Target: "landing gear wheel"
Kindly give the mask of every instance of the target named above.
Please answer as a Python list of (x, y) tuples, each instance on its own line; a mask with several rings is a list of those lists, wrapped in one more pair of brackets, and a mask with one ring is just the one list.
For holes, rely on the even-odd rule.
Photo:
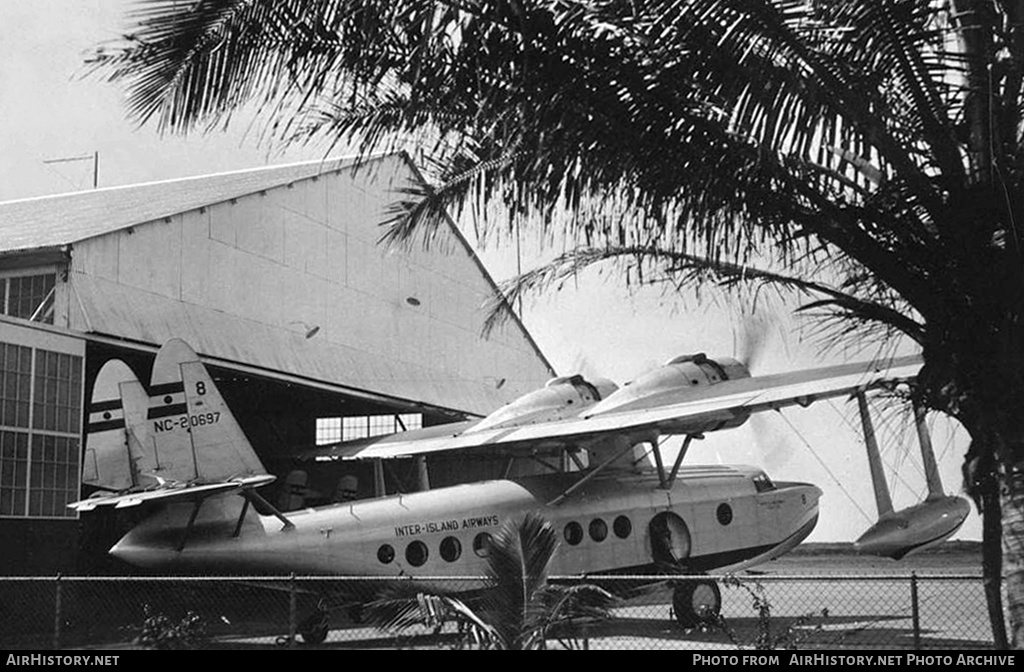
[(721, 592), (716, 582), (705, 580), (694, 580), (678, 582), (673, 591), (673, 609), (677, 622), (685, 628), (692, 628), (713, 622), (718, 619), (721, 609)]

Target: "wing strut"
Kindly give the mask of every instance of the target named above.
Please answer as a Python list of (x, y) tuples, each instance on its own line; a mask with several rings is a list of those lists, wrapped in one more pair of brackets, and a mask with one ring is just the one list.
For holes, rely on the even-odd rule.
[(565, 452), (570, 460), (576, 467), (579, 472), (585, 470), (585, 466), (580, 460), (577, 456), (575, 450), (566, 449)]
[(889, 491), (885, 479), (885, 475), (875, 434), (864, 390), (860, 390), (855, 393), (857, 400), (868, 457), (870, 474), (874, 490), (879, 517), (894, 510)]
[(555, 506), (559, 504), (570, 495), (610, 465), (616, 461), (628, 452), (632, 450), (635, 444), (627, 442), (627, 445), (621, 450), (614, 454), (593, 470), (584, 476), (558, 496), (547, 503), (547, 506)]
[(936, 462), (929, 431), (926, 422), (926, 410), (917, 402), (913, 402), (913, 409), (919, 442), (928, 490), (927, 499), (937, 499), (945, 496)]
[(184, 548), (201, 506), (205, 499), (198, 499), (194, 504), (192, 512), (178, 544), (176, 551), (180, 553)]
[(386, 496), (386, 489), (383, 463), (382, 459), (373, 459), (375, 493), (375, 497), (381, 498)]
[(684, 442), (679, 451), (674, 462), (672, 470), (668, 478), (665, 479), (661, 465), (660, 450), (656, 444), (655, 448), (659, 468), (659, 475), (662, 478), (661, 487), (667, 490), (671, 488), (678, 473), (678, 471), (691, 443), (694, 438), (703, 438), (703, 434), (688, 434), (685, 438)]
[(660, 439), (656, 438), (652, 443), (652, 448), (660, 483), (662, 488), (666, 488), (666, 478), (664, 464), (660, 449)]
[[(279, 519), (283, 524), (283, 531), (291, 530), (295, 528), (294, 524), (275, 507), (253, 489), (246, 488), (242, 491), (242, 495), (247, 499), (252, 498), (254, 502), (263, 506), (275, 517)], [(239, 525), (242, 523), (240, 519)]]
[(247, 513), (250, 502), (249, 498), (243, 496), (244, 501), (243, 506), (232, 535), (233, 539), (239, 536), (243, 522)]
[(529, 455), (530, 459), (536, 462), (551, 471), (557, 473), (563, 471), (556, 465), (554, 465), (535, 455)]

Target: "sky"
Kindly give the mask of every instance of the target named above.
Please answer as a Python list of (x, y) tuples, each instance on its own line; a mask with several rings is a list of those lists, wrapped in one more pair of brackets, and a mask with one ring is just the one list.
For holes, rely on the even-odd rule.
[[(127, 119), (123, 91), (88, 72), (83, 59), (91, 49), (124, 33), (131, 0), (0, 0), (0, 202), (92, 188), (94, 178), (92, 157), (98, 152), (98, 181), (101, 188), (323, 158), (324, 146), (263, 147), (241, 126), (206, 135), (162, 136), (152, 127), (139, 127)], [(628, 290), (614, 273), (586, 273), (575, 282), (524, 303), (523, 322), (559, 374), (600, 375), (621, 384), (683, 353), (705, 352), (710, 356), (734, 356), (744, 351), (741, 311), (724, 300), (699, 302), (693, 297), (666, 296), (660, 289)], [(737, 429), (712, 435), (692, 447), (686, 463), (752, 464), (766, 468), (773, 479), (813, 482), (824, 490), (819, 524), (809, 541), (852, 541), (874, 521), (875, 509), (865, 452), (853, 403), (820, 401), (809, 408), (766, 414)], [(791, 314), (796, 304), (763, 306), (756, 320), (764, 326), (764, 341), (752, 373), (765, 374), (839, 363), (848, 359), (839, 351), (826, 356)], [(890, 431), (879, 429), (882, 452), (896, 509), (916, 503), (926, 493), (917, 445), (910, 425), (889, 414)], [(967, 441), (964, 431), (941, 419), (933, 419), (933, 441), (946, 493), (961, 491), (960, 465)], [(515, 247), (507, 243), (478, 250), (491, 275), (499, 282), (516, 273)], [(524, 270), (554, 253), (526, 240), (520, 257)], [(956, 538), (980, 540), (980, 519), (974, 511)], [(870, 358), (870, 350), (849, 359)]]

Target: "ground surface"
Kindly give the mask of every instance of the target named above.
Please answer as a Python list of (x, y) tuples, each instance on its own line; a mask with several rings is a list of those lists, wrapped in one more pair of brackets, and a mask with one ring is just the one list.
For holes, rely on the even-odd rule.
[(756, 567), (747, 574), (790, 575), (830, 573), (908, 575), (913, 572), (920, 574), (956, 574), (981, 575), (981, 559), (980, 542), (949, 542), (940, 549), (913, 555), (898, 561), (887, 558), (858, 555), (852, 552), (849, 544), (804, 544), (783, 557)]

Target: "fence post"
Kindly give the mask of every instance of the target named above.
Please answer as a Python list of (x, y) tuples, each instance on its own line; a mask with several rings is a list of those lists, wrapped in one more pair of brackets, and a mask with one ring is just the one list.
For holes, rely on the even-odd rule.
[(290, 573), (289, 592), (289, 631), (288, 644), (289, 648), (296, 648), (297, 626), (297, 604), (296, 583), (295, 572)]
[(62, 614), (61, 595), (62, 591), (61, 574), (57, 573), (55, 580), (54, 617), (54, 629), (52, 646), (55, 651), (61, 649), (61, 632)]
[(918, 588), (918, 584), (916, 572), (911, 572), (911, 586), (912, 618), (914, 641), (914, 650), (920, 650), (921, 646), (920, 635), (921, 637), (920, 618)]

